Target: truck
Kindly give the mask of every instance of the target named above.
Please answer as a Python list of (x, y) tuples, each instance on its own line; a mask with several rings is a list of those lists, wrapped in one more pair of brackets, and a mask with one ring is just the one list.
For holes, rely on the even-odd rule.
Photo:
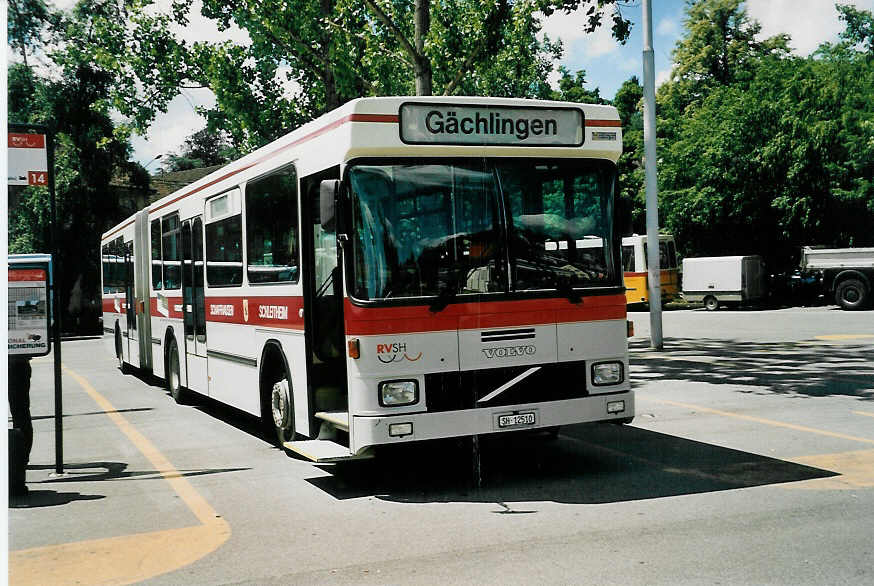
[(766, 274), (761, 256), (756, 255), (730, 256), (687, 258), (682, 260), (682, 297), (689, 302), (702, 302), (708, 311), (714, 311), (722, 305), (750, 303), (763, 299), (767, 293)]
[(802, 275), (815, 277), (819, 281), (821, 289), (826, 298), (833, 296), (837, 305), (844, 310), (862, 310), (871, 306), (874, 286), (874, 247), (840, 248), (827, 248), (804, 246), (802, 249), (800, 265)]

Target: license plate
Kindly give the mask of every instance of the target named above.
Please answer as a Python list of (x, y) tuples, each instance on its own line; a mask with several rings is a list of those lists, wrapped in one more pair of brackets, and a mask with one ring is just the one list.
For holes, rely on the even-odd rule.
[(535, 425), (536, 421), (536, 417), (534, 412), (523, 412), (514, 414), (502, 415), (498, 416), (498, 427), (501, 428)]

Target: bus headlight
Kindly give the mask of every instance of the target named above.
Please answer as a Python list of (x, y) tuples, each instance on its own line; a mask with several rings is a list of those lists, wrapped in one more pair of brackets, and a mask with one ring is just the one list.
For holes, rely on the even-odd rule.
[(380, 405), (385, 407), (408, 405), (418, 402), (418, 385), (416, 380), (400, 380), (398, 381), (386, 381), (379, 383), (379, 397)]
[(623, 374), (623, 364), (620, 362), (604, 362), (592, 365), (592, 383), (596, 386), (613, 385), (621, 383), (624, 379)]

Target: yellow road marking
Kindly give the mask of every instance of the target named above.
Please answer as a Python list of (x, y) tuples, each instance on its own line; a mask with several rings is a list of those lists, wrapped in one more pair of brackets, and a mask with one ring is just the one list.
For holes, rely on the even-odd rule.
[(656, 402), (724, 416), (746, 420), (773, 426), (780, 427), (831, 437), (870, 444), (874, 444), (874, 439), (863, 438), (794, 424), (719, 410), (701, 406), (661, 399), (652, 399), (638, 396), (638, 400)]
[[(827, 489), (850, 489), (874, 487), (874, 449), (848, 452), (815, 455), (792, 459), (793, 462), (839, 473), (839, 477), (815, 479), (793, 483), (793, 486), (820, 490)], [(639, 397), (646, 401), (656, 402), (729, 417), (826, 436), (870, 444), (874, 444), (874, 440), (762, 418), (719, 410), (701, 406), (667, 400), (652, 399)], [(854, 412), (860, 414), (874, 416), (874, 413)]]
[(797, 487), (816, 489), (848, 489), (865, 488), (874, 486), (874, 450), (857, 451), (809, 456), (792, 460), (797, 463), (837, 472), (842, 475), (837, 477), (817, 479), (800, 483)]
[(821, 335), (814, 338), (824, 340), (842, 340), (861, 339), (865, 339), (874, 338), (874, 335), (868, 334), (836, 334), (832, 335)]
[(852, 413), (865, 416), (874, 417), (874, 413), (859, 411), (852, 411)]
[(183, 567), (212, 552), (229, 539), (231, 532), (230, 527), (148, 439), (136, 430), (114, 407), (111, 403), (91, 386), (86, 379), (64, 366), (65, 370), (102, 409), (170, 484), (173, 489), (202, 524), (191, 527), (41, 547), (9, 552), (9, 581), (17, 585), (53, 583), (57, 584), (105, 583), (124, 584), (136, 582)]

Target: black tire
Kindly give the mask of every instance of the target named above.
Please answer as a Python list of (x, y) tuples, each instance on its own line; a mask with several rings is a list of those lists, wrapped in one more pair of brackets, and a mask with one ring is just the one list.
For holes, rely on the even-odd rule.
[(262, 395), (262, 428), (265, 439), (281, 448), (285, 442), (292, 441), (297, 437), (294, 420), (294, 412), (293, 393), (290, 378), (284, 366), (280, 369), (272, 370), (265, 370), (262, 374), (264, 378), (261, 383)]
[(168, 392), (173, 398), (177, 404), (185, 404), (187, 401), (187, 394), (185, 388), (181, 385), (180, 362), (178, 346), (174, 338), (170, 338), (167, 350), (165, 365), (165, 386)]
[(870, 295), (865, 283), (858, 279), (845, 279), (838, 284), (835, 291), (835, 295), (836, 303), (844, 310), (859, 310), (865, 308), (868, 304)]
[(704, 300), (704, 306), (707, 311), (714, 311), (718, 309), (720, 304), (717, 298), (713, 296), (707, 296)]

